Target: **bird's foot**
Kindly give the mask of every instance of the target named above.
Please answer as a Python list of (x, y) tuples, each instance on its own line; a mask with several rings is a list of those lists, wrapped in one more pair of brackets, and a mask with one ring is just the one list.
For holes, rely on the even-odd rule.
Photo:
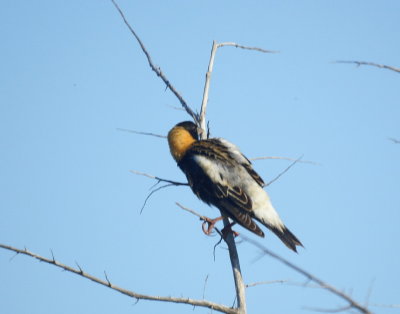
[(223, 219), (223, 217), (222, 216), (214, 219), (211, 219), (207, 217), (204, 217), (204, 221), (202, 225), (202, 229), (203, 231), (206, 235), (210, 235), (215, 226), (215, 224), (219, 221)]
[(223, 237), (225, 238), (229, 233), (230, 232), (232, 233), (234, 237), (240, 236), (239, 235), (239, 233), (233, 230), (232, 227), (235, 223), (236, 222), (231, 222), (230, 224), (224, 227), (221, 231)]

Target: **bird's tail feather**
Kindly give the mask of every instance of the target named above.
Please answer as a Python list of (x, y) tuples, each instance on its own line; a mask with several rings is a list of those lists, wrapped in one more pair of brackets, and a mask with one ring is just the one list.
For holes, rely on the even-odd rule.
[(267, 227), (273, 232), (273, 233), (277, 235), (286, 246), (292, 250), (297, 253), (296, 245), (297, 246), (302, 246), (303, 248), (303, 245), (298, 239), (289, 229), (284, 226), (282, 228), (278, 228), (270, 226)]

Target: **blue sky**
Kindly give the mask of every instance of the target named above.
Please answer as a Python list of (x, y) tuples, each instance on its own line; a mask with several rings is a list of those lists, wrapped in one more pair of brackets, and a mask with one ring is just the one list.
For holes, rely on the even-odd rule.
[[(298, 164), (267, 189), (274, 205), (287, 225), (306, 246), (295, 256), (270, 232), (258, 242), (347, 293), (362, 303), (368, 301), (374, 312), (395, 314), (399, 310), (375, 305), (400, 304), (400, 253), (398, 241), (400, 237), (400, 146), (387, 138), (400, 138), (399, 73), (371, 67), (332, 63), (337, 60), (357, 60), (400, 66), (399, 21), (400, 1), (252, 1), (244, 3), (237, 1), (119, 1), (119, 4), (158, 65), (195, 111), (199, 109), (212, 41), (232, 41), (245, 45), (281, 51), (277, 54), (265, 54), (226, 47), (217, 52), (211, 85), (208, 112), (212, 136), (223, 137), (237, 144), (248, 157), (281, 156), (315, 161), (321, 165)], [(72, 266), (77, 262), (85, 271), (102, 278), (106, 272), (113, 283), (140, 293), (204, 298), (230, 305), (234, 302), (234, 291), (227, 253), (223, 245), (217, 248), (215, 262), (212, 249), (219, 238), (204, 236), (198, 219), (175, 206), (177, 201), (210, 217), (218, 216), (217, 210), (202, 203), (185, 187), (166, 188), (154, 194), (141, 215), (139, 210), (155, 181), (130, 173), (132, 169), (179, 181), (186, 180), (171, 158), (166, 140), (117, 131), (121, 128), (164, 134), (178, 122), (189, 119), (185, 112), (173, 109), (180, 104), (150, 69), (140, 49), (110, 1), (3, 1), (0, 5), (0, 34), (2, 41), (0, 64), (0, 242), (22, 248), (50, 257), (52, 249), (57, 260)], [(190, 306), (132, 300), (109, 289), (29, 258), (0, 251), (0, 289), (2, 313), (118, 313), (193, 312)], [(303, 277), (268, 257), (256, 260), (260, 253), (248, 243), (240, 243), (238, 247), (245, 282), (287, 279), (289, 283), (253, 287), (246, 290), (249, 313), (305, 313), (304, 307), (335, 308), (342, 302), (323, 290), (296, 286), (290, 283), (305, 283)], [(254, 167), (267, 182), (272, 179), (290, 164), (282, 160), (254, 161)], [(256, 239), (239, 226), (237, 231)], [(196, 313), (210, 313), (197, 307)]]

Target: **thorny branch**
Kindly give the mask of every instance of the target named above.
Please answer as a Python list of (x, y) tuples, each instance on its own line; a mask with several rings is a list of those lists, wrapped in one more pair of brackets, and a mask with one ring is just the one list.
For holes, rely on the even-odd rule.
[(372, 66), (376, 67), (390, 70), (395, 72), (400, 73), (400, 68), (395, 67), (386, 65), (379, 64), (371, 62), (355, 61), (337, 61), (335, 63), (355, 64), (358, 66), (365, 65)]
[(245, 241), (250, 243), (260, 249), (262, 253), (270, 256), (292, 269), (306, 277), (310, 281), (316, 283), (320, 287), (327, 290), (346, 301), (348, 304), (348, 308), (352, 308), (357, 310), (362, 313), (367, 314), (372, 314), (367, 308), (363, 306), (359, 303), (343, 292), (339, 290), (327, 283), (310, 273), (297, 266), (284, 258), (276, 254), (257, 242), (245, 236), (241, 235), (240, 237)]
[(230, 46), (247, 50), (252, 50), (265, 53), (279, 53), (279, 51), (269, 50), (264, 49), (257, 47), (252, 47), (240, 45), (236, 43), (232, 42), (223, 42), (225, 43), (221, 43), (217, 44), (217, 48), (218, 48), (226, 46)]
[(140, 38), (131, 26), (127, 20), (124, 14), (118, 5), (115, 0), (111, 0), (115, 7), (118, 11), (122, 18), (125, 24), (136, 39), (146, 57), (150, 67), (156, 74), (157, 76), (161, 78), (166, 85), (166, 87), (170, 89), (190, 116), (198, 123), (198, 118), (197, 114), (193, 112), (181, 95), (175, 88), (167, 78), (161, 70), (161, 68), (155, 66), (149, 53)]
[(144, 300), (161, 301), (165, 302), (186, 304), (194, 306), (198, 306), (208, 308), (219, 312), (231, 314), (238, 314), (238, 311), (232, 308), (219, 304), (205, 300), (199, 300), (187, 298), (181, 298), (166, 296), (154, 296), (136, 293), (136, 292), (129, 290), (123, 288), (113, 284), (109, 279), (105, 272), (105, 280), (96, 277), (88, 273), (83, 271), (79, 265), (75, 268), (64, 264), (54, 259), (54, 255), (52, 258), (46, 258), (29, 251), (26, 249), (22, 250), (8, 245), (0, 244), (0, 248), (12, 251), (18, 254), (22, 254), (34, 258), (38, 260), (55, 266), (67, 271), (83, 277), (97, 283), (130, 297), (139, 300)]

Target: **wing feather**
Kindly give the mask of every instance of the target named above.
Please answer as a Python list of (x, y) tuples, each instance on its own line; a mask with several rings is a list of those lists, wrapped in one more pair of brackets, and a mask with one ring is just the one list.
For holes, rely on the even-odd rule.
[(237, 176), (242, 173), (248, 173), (259, 185), (261, 181), (254, 179), (259, 177), (252, 168), (250, 163), (237, 149), (237, 152), (223, 142), (217, 139), (211, 139), (196, 142), (188, 149), (185, 155), (178, 164), (185, 174), (192, 189), (197, 196), (206, 203), (211, 204), (220, 209), (222, 213), (228, 216), (241, 225), (251, 231), (261, 236), (265, 236), (262, 231), (253, 220), (252, 203), (251, 199), (243, 190), (239, 185), (241, 178)]

